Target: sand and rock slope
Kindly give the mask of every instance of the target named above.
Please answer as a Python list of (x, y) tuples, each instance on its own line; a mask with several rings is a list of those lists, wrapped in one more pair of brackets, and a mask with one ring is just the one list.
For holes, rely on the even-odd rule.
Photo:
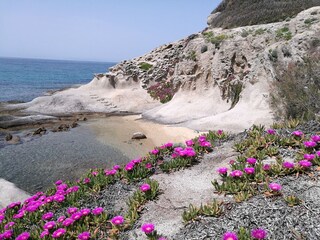
[[(179, 124), (199, 130), (214, 129), (222, 128), (231, 131), (240, 131), (254, 124), (270, 124), (274, 116), (270, 107), (270, 101), (273, 83), (276, 79), (275, 66), (304, 62), (304, 57), (312, 47), (319, 48), (320, 28), (320, 7), (313, 7), (300, 13), (295, 17), (282, 22), (226, 29), (209, 27), (202, 31), (179, 41), (161, 46), (146, 54), (128, 61), (124, 61), (109, 69), (108, 73), (96, 75), (91, 82), (78, 88), (62, 91), (50, 96), (39, 97), (29, 103), (21, 105), (28, 111), (50, 114), (55, 113), (78, 112), (121, 112), (126, 111), (140, 113), (146, 118), (169, 124)], [(163, 104), (149, 96), (147, 89), (155, 85), (164, 86), (168, 82), (177, 90), (171, 101)]]

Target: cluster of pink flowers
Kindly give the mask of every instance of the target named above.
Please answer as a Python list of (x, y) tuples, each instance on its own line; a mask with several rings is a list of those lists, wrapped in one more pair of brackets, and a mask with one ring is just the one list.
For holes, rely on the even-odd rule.
[(160, 149), (171, 149), (173, 147), (173, 143), (171, 142), (167, 142), (169, 143), (163, 144), (164, 145), (160, 146)]
[(126, 165), (124, 169), (127, 171), (132, 171), (136, 165), (140, 164), (142, 162), (142, 158), (138, 158), (140, 159), (136, 159), (132, 160), (128, 163)]
[(174, 147), (174, 152), (172, 154), (172, 158), (176, 158), (180, 156), (181, 157), (192, 157), (196, 155), (196, 154), (195, 150), (191, 147), (181, 148), (183, 147), (176, 147), (175, 149)]
[(211, 144), (208, 140), (207, 142), (206, 136), (203, 135), (198, 138), (198, 142), (201, 147), (211, 147)]
[[(254, 239), (266, 239), (267, 235), (267, 231), (263, 229), (259, 229), (261, 228), (257, 229), (253, 229), (251, 232), (251, 237)], [(237, 240), (239, 239), (236, 233), (232, 232), (226, 232), (223, 236), (222, 240)]]

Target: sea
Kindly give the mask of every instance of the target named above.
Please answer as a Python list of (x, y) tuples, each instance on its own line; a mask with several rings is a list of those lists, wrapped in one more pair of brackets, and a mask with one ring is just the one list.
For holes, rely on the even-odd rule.
[(91, 82), (95, 73), (103, 73), (108, 71), (108, 68), (116, 64), (111, 62), (74, 61), (64, 60), (29, 59), (21, 58), (0, 58), (0, 102), (27, 102), (37, 97), (45, 94), (51, 91), (62, 89)]

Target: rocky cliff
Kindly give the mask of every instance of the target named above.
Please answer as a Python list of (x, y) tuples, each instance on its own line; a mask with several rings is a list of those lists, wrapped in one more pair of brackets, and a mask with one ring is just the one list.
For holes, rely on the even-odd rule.
[[(49, 97), (41, 97), (26, 105), (30, 111), (45, 112), (71, 112), (88, 111), (111, 112), (127, 111), (143, 113), (144, 117), (171, 124), (179, 123), (195, 129), (222, 128), (236, 131), (250, 126), (254, 124), (267, 124), (273, 121), (273, 115), (270, 106), (270, 96), (271, 86), (275, 78), (275, 65), (285, 65), (289, 63), (300, 63), (304, 61), (304, 57), (310, 50), (314, 42), (320, 41), (320, 7), (314, 7), (299, 13), (296, 17), (280, 22), (227, 29), (209, 27), (203, 31), (176, 42), (164, 45), (142, 56), (118, 64), (110, 69), (108, 73), (96, 75), (92, 82), (77, 89), (73, 89), (61, 92)], [(152, 98), (163, 100), (164, 104)]]

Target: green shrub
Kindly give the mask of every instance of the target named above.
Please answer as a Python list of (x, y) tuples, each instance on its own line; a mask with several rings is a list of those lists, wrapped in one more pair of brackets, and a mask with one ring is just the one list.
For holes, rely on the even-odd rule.
[(219, 48), (221, 43), (228, 38), (228, 36), (224, 34), (219, 35), (215, 36), (214, 36), (213, 32), (207, 32), (203, 33), (203, 34), (207, 42), (209, 42), (215, 45), (216, 48)]
[(276, 36), (278, 39), (282, 39), (289, 40), (292, 38), (292, 34), (289, 29), (288, 27), (284, 27), (282, 28), (277, 30), (276, 32)]
[(307, 25), (310, 26), (316, 21), (318, 20), (315, 18), (310, 18), (312, 19), (307, 19), (303, 22)]
[(254, 34), (254, 36), (259, 35), (265, 34), (264, 33), (268, 30), (266, 29), (260, 28), (256, 30)]
[(139, 65), (139, 68), (144, 71), (147, 71), (153, 67), (153, 65), (145, 62), (141, 62)]
[(276, 112), (276, 116), (281, 116), (286, 119), (294, 119), (299, 118), (308, 120), (311, 119), (315, 119), (317, 114), (320, 112), (320, 52), (305, 59), (305, 63), (298, 66), (292, 62), (286, 69), (280, 68), (281, 67), (276, 68), (277, 79), (274, 83), (274, 89), (271, 103)]
[(187, 56), (187, 59), (194, 60), (192, 61), (197, 61), (196, 51), (193, 50), (189, 52)]

